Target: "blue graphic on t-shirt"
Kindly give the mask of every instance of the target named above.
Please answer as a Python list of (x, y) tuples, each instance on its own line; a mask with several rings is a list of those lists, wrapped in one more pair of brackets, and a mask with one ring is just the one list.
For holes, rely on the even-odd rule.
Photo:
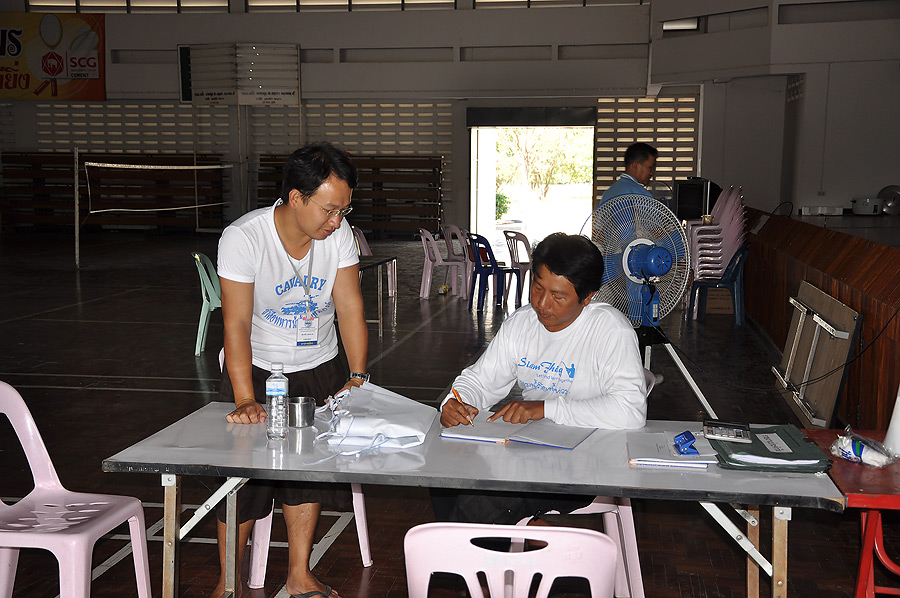
[(281, 309), (281, 313), (285, 315), (299, 315), (312, 314), (314, 315), (318, 313), (318, 304), (311, 298), (284, 305)]
[(569, 367), (563, 362), (544, 361), (539, 363), (533, 362), (523, 356), (518, 363), (518, 367), (524, 370), (518, 377), (521, 386), (525, 389), (536, 389), (543, 392), (563, 396), (567, 395), (575, 376), (576, 367), (574, 363)]
[(303, 318), (317, 318), (321, 314), (331, 308), (333, 302), (329, 301), (320, 306), (316, 299), (319, 295), (315, 295), (310, 298), (295, 302), (287, 303), (279, 309), (280, 313), (271, 308), (267, 308), (260, 314), (263, 319), (276, 326), (281, 328), (292, 329), (296, 329), (298, 326), (297, 320)]
[[(304, 286), (299, 277), (294, 276), (281, 284), (276, 285), (274, 289), (275, 293), (279, 296), (296, 287), (302, 287)], [(303, 275), (304, 280), (309, 282), (309, 290), (322, 290), (327, 282), (327, 278), (320, 278), (314, 276), (310, 277)]]

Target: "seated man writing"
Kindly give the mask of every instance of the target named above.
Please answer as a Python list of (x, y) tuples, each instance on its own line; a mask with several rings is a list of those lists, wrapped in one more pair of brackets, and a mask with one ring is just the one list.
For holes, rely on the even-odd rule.
[[(515, 384), (521, 389), (522, 400), (511, 400), (488, 419), (523, 424), (546, 417), (558, 424), (611, 429), (641, 428), (646, 422), (646, 384), (635, 332), (627, 318), (609, 304), (590, 301), (600, 287), (603, 273), (603, 258), (599, 249), (585, 236), (554, 233), (539, 243), (532, 254), (532, 279), (530, 304), (517, 310), (504, 323), (482, 356), (455, 379), (452, 387), (461, 395), (458, 401), (451, 392), (441, 405), (441, 423), (446, 427), (468, 424), (481, 409), (488, 409), (506, 397)], [(437, 518), (490, 523), (515, 523), (522, 517), (554, 509), (567, 513), (590, 502), (592, 497), (523, 496), (506, 494), (448, 495), (434, 497)], [(504, 503), (495, 510), (485, 503), (496, 497)]]

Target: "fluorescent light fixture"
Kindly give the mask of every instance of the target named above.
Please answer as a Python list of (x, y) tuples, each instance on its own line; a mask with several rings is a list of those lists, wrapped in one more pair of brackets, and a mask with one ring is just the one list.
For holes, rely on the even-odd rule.
[(666, 21), (662, 22), (662, 27), (663, 31), (676, 31), (697, 30), (699, 26), (699, 20), (698, 16), (693, 18), (689, 18)]

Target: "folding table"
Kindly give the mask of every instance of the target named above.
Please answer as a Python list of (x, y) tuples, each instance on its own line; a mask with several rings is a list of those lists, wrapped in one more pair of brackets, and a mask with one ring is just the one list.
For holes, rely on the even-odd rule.
[[(716, 502), (771, 506), (773, 513), (772, 564), (767, 563), (746, 538), (755, 536), (732, 525), (729, 534), (772, 574), (772, 597), (783, 598), (787, 593), (787, 528), (793, 507), (816, 508), (840, 512), (845, 508), (845, 498), (827, 475), (748, 472), (711, 468), (707, 470), (629, 467), (626, 444), (627, 430), (597, 430), (572, 451), (519, 443), (498, 444), (440, 438), (437, 417), (423, 445), (409, 449), (382, 449), (356, 456), (337, 456), (323, 443), (299, 446), (266, 444), (264, 424), (244, 425), (227, 423), (223, 418), (234, 407), (225, 403), (211, 403), (146, 439), (103, 461), (104, 471), (161, 473), (165, 493), (164, 564), (163, 597), (174, 598), (177, 592), (177, 564), (180, 475), (203, 475), (423, 487), (542, 492), (620, 497), (696, 501), (715, 507)], [(701, 422), (650, 421), (639, 433), (689, 430), (699, 434)], [(236, 501), (233, 493), (228, 493), (228, 537), (236, 537)], [(753, 594), (753, 577), (759, 570), (748, 560), (748, 594)], [(237, 571), (226, 571), (233, 585)], [(756, 519), (744, 513), (752, 528)]]

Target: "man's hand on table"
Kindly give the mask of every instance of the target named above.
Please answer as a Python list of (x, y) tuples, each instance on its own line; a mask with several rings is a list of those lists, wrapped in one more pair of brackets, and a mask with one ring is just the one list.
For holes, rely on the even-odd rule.
[(469, 425), (474, 417), (478, 414), (479, 410), (473, 406), (461, 402), (453, 399), (446, 402), (442, 408), (441, 413), (441, 424), (445, 427), (452, 427), (458, 425)]
[(544, 419), (544, 401), (529, 401), (513, 400), (497, 411), (486, 420), (491, 422), (501, 418), (504, 422), (525, 424), (530, 421)]
[(249, 424), (254, 423), (264, 422), (267, 416), (265, 408), (253, 399), (249, 399), (238, 406), (231, 412), (226, 415), (226, 421), (233, 423)]

